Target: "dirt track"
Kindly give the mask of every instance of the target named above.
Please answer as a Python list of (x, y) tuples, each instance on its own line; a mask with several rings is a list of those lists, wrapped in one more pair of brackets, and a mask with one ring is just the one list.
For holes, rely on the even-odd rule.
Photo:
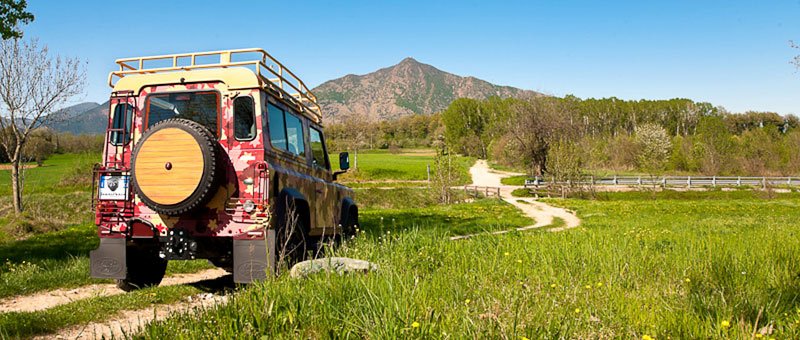
[[(503, 200), (515, 206), (528, 216), (537, 222), (532, 225), (513, 229), (519, 231), (521, 231), (544, 227), (552, 224), (555, 218), (560, 218), (565, 222), (565, 226), (548, 229), (548, 231), (561, 231), (579, 226), (581, 221), (574, 213), (562, 208), (554, 207), (538, 201), (533, 198), (512, 197), (511, 192), (520, 187), (504, 185), (500, 182), (502, 178), (521, 174), (517, 173), (493, 170), (489, 168), (488, 163), (484, 160), (478, 160), (470, 169), (470, 174), (472, 175), (473, 185), (480, 186), (496, 187), (500, 188), (500, 195)], [(480, 234), (471, 234), (473, 235), (455, 236), (450, 239), (462, 239), (475, 236)], [(489, 233), (492, 234), (501, 234), (511, 232), (512, 230), (506, 230)]]
[[(0, 312), (4, 313), (11, 312), (28, 312), (47, 309), (74, 301), (87, 298), (99, 296), (111, 296), (125, 293), (113, 284), (95, 284), (71, 289), (58, 289), (50, 291), (37, 293), (31, 295), (10, 297), (0, 300)], [(165, 277), (160, 286), (164, 286), (186, 284), (215, 279), (222, 277), (229, 273), (221, 269), (216, 268), (195, 273), (187, 274), (178, 274), (173, 276)]]

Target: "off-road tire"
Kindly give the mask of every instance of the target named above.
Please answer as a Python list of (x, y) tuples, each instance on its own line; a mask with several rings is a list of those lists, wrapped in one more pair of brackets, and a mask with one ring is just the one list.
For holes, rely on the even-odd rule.
[[(162, 121), (147, 130), (136, 144), (132, 153), (131, 164), (131, 169), (132, 184), (136, 194), (145, 204), (159, 214), (172, 215), (179, 215), (187, 213), (205, 205), (214, 196), (214, 190), (224, 174), (219, 165), (219, 145), (214, 135), (205, 127), (193, 121), (185, 119), (174, 118)], [(146, 143), (148, 138), (157, 132), (167, 128), (175, 128), (183, 130), (192, 136), (198, 144), (203, 158), (203, 173), (197, 186), (192, 194), (182, 201), (175, 204), (161, 204), (151, 199), (144, 194), (137, 179), (136, 166), (137, 157), (142, 148)]]
[(165, 274), (168, 261), (159, 257), (158, 252), (155, 248), (142, 248), (131, 246), (127, 248), (127, 273), (125, 279), (117, 280), (117, 287), (122, 290), (127, 292), (148, 287), (159, 285)]
[(357, 233), (356, 229), (359, 223), (358, 220), (358, 212), (351, 212), (347, 214), (347, 218), (342, 225), (342, 240), (348, 240), (354, 237)]
[(308, 235), (308, 231), (304, 217), (300, 214), (294, 211), (292, 219), (295, 223), (287, 223), (287, 220), (280, 223), (278, 230), (276, 230), (276, 263), (279, 264), (276, 269), (281, 268), (284, 263), (289, 270), (296, 263), (306, 260), (308, 256), (308, 250), (313, 249), (313, 245)]

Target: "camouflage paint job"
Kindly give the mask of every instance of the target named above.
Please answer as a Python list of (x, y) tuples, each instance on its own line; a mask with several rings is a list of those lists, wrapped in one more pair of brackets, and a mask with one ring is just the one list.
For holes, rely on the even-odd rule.
[[(128, 221), (143, 221), (152, 225), (162, 237), (172, 228), (184, 229), (196, 237), (230, 237), (240, 239), (264, 239), (263, 229), (275, 226), (270, 221), (279, 193), (286, 188), (296, 189), (306, 199), (310, 210), (310, 235), (332, 235), (340, 224), (342, 201), (347, 197), (352, 197), (352, 190), (334, 182), (330, 170), (312, 166), (308, 132), (309, 124), (316, 126), (307, 119), (303, 119), (306, 150), (306, 157), (299, 157), (271, 147), (269, 141), (266, 103), (269, 101), (285, 109), (290, 108), (261, 88), (232, 90), (223, 82), (145, 86), (137, 93), (130, 93), (126, 96), (112, 96), (109, 111), (109, 123), (117, 105), (128, 103), (135, 108), (132, 126), (132, 137), (127, 144), (120, 146), (111, 145), (108, 132), (100, 174), (112, 173), (130, 175), (132, 151), (145, 129), (147, 96), (153, 93), (196, 91), (215, 91), (219, 92), (220, 114), (218, 121), (220, 145), (225, 177), (212, 199), (204, 208), (183, 216), (169, 216), (157, 214), (136, 197), (129, 184), (129, 201), (100, 201), (95, 210), (99, 237), (123, 237), (128, 233), (152, 237), (151, 227), (132, 222), (132, 231), (128, 229)], [(256, 137), (249, 141), (240, 141), (234, 138), (233, 101), (237, 96), (251, 96), (255, 103)], [(248, 199), (256, 203), (257, 209), (252, 213), (245, 213), (242, 205)]]

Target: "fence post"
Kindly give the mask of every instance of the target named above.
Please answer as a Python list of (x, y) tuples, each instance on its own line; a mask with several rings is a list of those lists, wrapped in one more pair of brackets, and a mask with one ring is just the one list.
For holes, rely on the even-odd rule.
[(762, 189), (766, 189), (766, 178), (764, 177), (762, 177)]
[(638, 176), (637, 179), (637, 185), (641, 185), (640, 186), (642, 185), (641, 176)]
[(787, 181), (787, 185), (791, 186), (791, 177), (788, 177)]
[(593, 188), (594, 184), (594, 178), (592, 174), (590, 177), (590, 184)]
[(666, 177), (662, 177), (661, 181), (662, 183), (662, 187), (665, 188), (666, 188), (667, 184), (666, 186), (667, 181), (666, 183)]
[(737, 186), (741, 186), (741, 176), (738, 176), (737, 179), (737, 183), (736, 181)]
[(613, 184), (616, 185), (618, 184), (617, 175), (614, 175), (613, 180)]
[(687, 176), (687, 188), (691, 188), (691, 176)]
[(715, 189), (716, 185), (716, 176), (712, 176), (712, 187), (714, 187)]

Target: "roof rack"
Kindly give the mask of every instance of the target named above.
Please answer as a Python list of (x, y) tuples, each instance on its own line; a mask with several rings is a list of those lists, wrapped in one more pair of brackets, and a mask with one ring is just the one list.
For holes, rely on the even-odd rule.
[[(110, 87), (114, 86), (114, 77), (118, 79), (130, 75), (135, 75), (206, 69), (214, 69), (234, 67), (245, 67), (251, 69), (257, 76), (263, 88), (274, 91), (281, 99), (294, 104), (317, 123), (321, 123), (322, 119), (321, 108), (317, 102), (317, 98), (297, 76), (263, 49), (258, 48), (227, 50), (126, 58), (115, 60), (120, 67), (119, 71), (110, 72), (108, 80)], [(146, 63), (161, 65), (160, 67), (146, 67)], [(235, 59), (243, 59), (238, 61), (232, 61)]]

